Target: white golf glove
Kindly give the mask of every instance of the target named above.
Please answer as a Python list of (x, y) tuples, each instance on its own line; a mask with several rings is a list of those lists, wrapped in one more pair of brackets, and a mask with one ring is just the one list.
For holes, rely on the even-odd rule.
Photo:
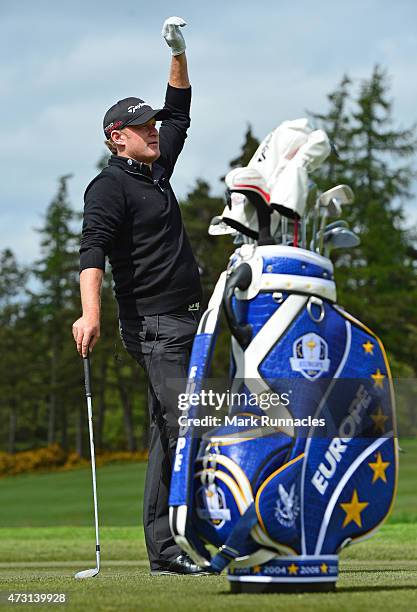
[(186, 48), (186, 44), (183, 36), (179, 28), (186, 26), (186, 21), (179, 17), (173, 16), (165, 20), (162, 30), (162, 34), (171, 50), (173, 56), (179, 55), (183, 53)]

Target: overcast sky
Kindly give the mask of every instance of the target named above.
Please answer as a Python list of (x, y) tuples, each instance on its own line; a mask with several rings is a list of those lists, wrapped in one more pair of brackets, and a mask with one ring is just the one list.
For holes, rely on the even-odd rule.
[[(184, 30), (193, 91), (192, 124), (187, 143), (177, 167), (173, 183), (178, 197), (184, 196), (198, 177), (206, 178), (218, 194), (223, 188), (217, 178), (226, 172), (228, 161), (238, 153), (247, 122), (251, 122), (259, 139), (282, 121), (304, 116), (306, 109), (321, 112), (327, 109), (326, 96), (347, 72), (358, 84), (362, 78), (369, 77), (375, 64), (379, 63), (389, 71), (396, 127), (407, 127), (417, 121), (417, 2), (410, 0), (350, 0), (346, 2), (323, 0), (210, 1), (159, 2), (92, 0), (61, 2), (43, 0), (6, 3), (0, 2), (0, 79), (2, 131), (0, 196), (1, 208), (0, 249), (12, 247), (21, 262), (32, 262), (39, 254), (39, 237), (33, 228), (40, 225), (46, 207), (56, 193), (57, 177), (71, 172), (70, 195), (73, 207), (81, 211), (84, 187), (96, 173), (96, 162), (105, 151), (101, 127), (104, 111), (119, 98), (138, 95), (155, 106), (163, 103), (171, 53), (160, 35), (162, 23), (170, 15), (181, 15), (189, 24)], [(417, 218), (415, 199), (406, 206), (415, 222)]]

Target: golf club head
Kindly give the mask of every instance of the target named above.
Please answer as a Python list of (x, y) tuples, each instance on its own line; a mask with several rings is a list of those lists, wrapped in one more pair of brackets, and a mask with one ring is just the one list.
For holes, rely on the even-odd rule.
[(81, 579), (92, 578), (96, 576), (99, 572), (99, 568), (95, 568), (93, 569), (89, 569), (76, 573), (75, 576), (76, 579)]
[(329, 256), (330, 252), (335, 249), (348, 248), (352, 248), (358, 246), (360, 243), (360, 238), (350, 230), (344, 227), (336, 227), (324, 233), (323, 239), (325, 246), (325, 251), (327, 256)]
[[(346, 221), (342, 219), (335, 221), (325, 226), (324, 232), (325, 234), (330, 231), (338, 227), (347, 228), (349, 227), (347, 221)], [(320, 229), (315, 235), (315, 245), (319, 244), (322, 231)], [(310, 248), (312, 251), (314, 244), (314, 240), (312, 240), (310, 244)]]
[(325, 232), (326, 232), (333, 229), (337, 227), (342, 227), (347, 228), (349, 227), (347, 221), (342, 219), (341, 219), (328, 224), (325, 228)]
[(342, 212), (342, 206), (340, 201), (336, 198), (332, 198), (327, 206), (327, 216), (330, 217), (337, 217), (341, 216)]
[(233, 238), (233, 244), (239, 247), (245, 243), (245, 237), (242, 233), (238, 232), (236, 232)]
[[(321, 214), (321, 218), (318, 249), (318, 253), (322, 253), (324, 244), (323, 240), (326, 222), (327, 217), (339, 217), (342, 212), (342, 208), (344, 205), (351, 204), (354, 200), (354, 195), (352, 189), (347, 185), (342, 184), (328, 190), (320, 195), (317, 201), (315, 210)], [(313, 231), (313, 250), (317, 250), (316, 245), (316, 237)]]
[(332, 200), (336, 199), (341, 206), (352, 204), (354, 200), (354, 194), (351, 188), (348, 185), (342, 184), (334, 187), (322, 193), (319, 198), (318, 202), (320, 206), (328, 207)]

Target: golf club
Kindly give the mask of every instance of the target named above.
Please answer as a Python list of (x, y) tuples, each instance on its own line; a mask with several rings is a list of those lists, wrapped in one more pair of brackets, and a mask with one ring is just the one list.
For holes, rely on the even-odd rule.
[(327, 205), (321, 206), (322, 214), (319, 232), (318, 235), (319, 239), (318, 246), (318, 252), (321, 254), (323, 251), (323, 240), (327, 218), (329, 216), (336, 217), (340, 216), (342, 211), (341, 202), (338, 198), (335, 197), (330, 199)]
[[(328, 216), (335, 217), (339, 216), (342, 210), (342, 206), (350, 204), (354, 201), (354, 195), (352, 189), (347, 185), (341, 184), (330, 189), (320, 195), (317, 200), (314, 213), (313, 242), (313, 250), (317, 251), (321, 253), (323, 249), (323, 236), (325, 229), (326, 221)], [(317, 234), (317, 226), (318, 216), (321, 211), (322, 215), (320, 226), (320, 230)], [(319, 248), (317, 250), (317, 236), (320, 240)]]
[(306, 249), (307, 241), (307, 218), (303, 217), (301, 221), (301, 225), (300, 229), (301, 233), (301, 248)]
[(347, 221), (343, 219), (339, 219), (339, 220), (333, 222), (325, 226), (325, 232), (327, 232), (337, 227), (341, 227), (348, 228), (349, 226)]
[(308, 193), (306, 202), (306, 206), (304, 214), (300, 222), (300, 245), (302, 249), (307, 249), (307, 229), (309, 221), (314, 217), (315, 204), (317, 199), (317, 186), (315, 182), (309, 179), (308, 188)]
[(325, 247), (325, 256), (329, 257), (331, 251), (335, 249), (346, 248), (352, 248), (358, 246), (360, 243), (360, 238), (350, 230), (345, 227), (335, 227), (326, 231), (323, 236), (323, 240)]
[(285, 245), (287, 244), (288, 236), (288, 218), (284, 216), (281, 216), (281, 236), (282, 244)]
[[(347, 228), (349, 227), (347, 221), (340, 219), (329, 224), (325, 226), (324, 232), (325, 234), (329, 231), (335, 228), (340, 227)], [(320, 239), (321, 233), (322, 232), (318, 231), (315, 236), (315, 241), (312, 236), (312, 239), (310, 243), (310, 250), (314, 250), (314, 244), (318, 243)]]
[(91, 381), (89, 356), (87, 352), (87, 356), (83, 358), (85, 385), (85, 390), (87, 402), (90, 445), (92, 476), (94, 508), (95, 525), (96, 541), (96, 568), (81, 571), (75, 574), (75, 579), (82, 579), (95, 577), (100, 572), (100, 554), (99, 531), (98, 518), (97, 495), (96, 477), (95, 454), (93, 434), (92, 407), (92, 402)]

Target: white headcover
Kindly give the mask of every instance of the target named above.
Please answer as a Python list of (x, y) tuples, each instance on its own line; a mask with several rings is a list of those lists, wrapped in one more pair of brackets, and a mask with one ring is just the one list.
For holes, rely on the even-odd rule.
[[(226, 206), (221, 216), (223, 223), (222, 225), (218, 224), (216, 228), (211, 224), (209, 228), (209, 234), (214, 235), (227, 234), (231, 233), (230, 228), (231, 228), (252, 238), (257, 239), (259, 229), (257, 212), (255, 208), (242, 193), (231, 193), (231, 203), (230, 208)], [(280, 219), (280, 215), (275, 211), (271, 211), (271, 234), (273, 237), (279, 227)]]
[[(309, 125), (307, 119), (302, 118), (296, 120), (283, 122), (263, 139), (247, 167), (258, 171), (263, 178), (262, 185), (269, 197), (269, 205), (289, 217), (300, 217), (304, 214), (308, 190), (308, 173), (319, 167), (329, 154), (331, 149), (329, 141), (325, 132), (321, 130), (313, 130)], [(244, 203), (237, 193), (232, 193), (231, 200), (231, 208), (226, 207), (221, 216), (226, 224), (229, 218), (234, 223), (233, 227), (239, 226), (244, 229), (250, 230), (250, 234), (258, 231), (257, 217), (254, 208), (245, 198)], [(226, 177), (226, 184), (233, 183), (238, 174), (239, 169), (233, 169)], [(279, 222), (279, 215), (273, 211), (272, 215), (271, 232), (272, 236)], [(261, 181), (255, 181), (257, 185), (261, 186)]]
[(285, 156), (284, 160), (280, 159), (277, 168), (268, 184), (270, 191), (270, 205), (277, 208), (281, 213), (299, 218), (304, 215), (308, 190), (308, 173), (319, 167), (328, 156), (331, 150), (330, 144), (326, 133), (322, 130), (311, 130), (306, 123), (305, 132), (305, 141), (295, 152), (293, 148), (290, 152), (291, 157)]

